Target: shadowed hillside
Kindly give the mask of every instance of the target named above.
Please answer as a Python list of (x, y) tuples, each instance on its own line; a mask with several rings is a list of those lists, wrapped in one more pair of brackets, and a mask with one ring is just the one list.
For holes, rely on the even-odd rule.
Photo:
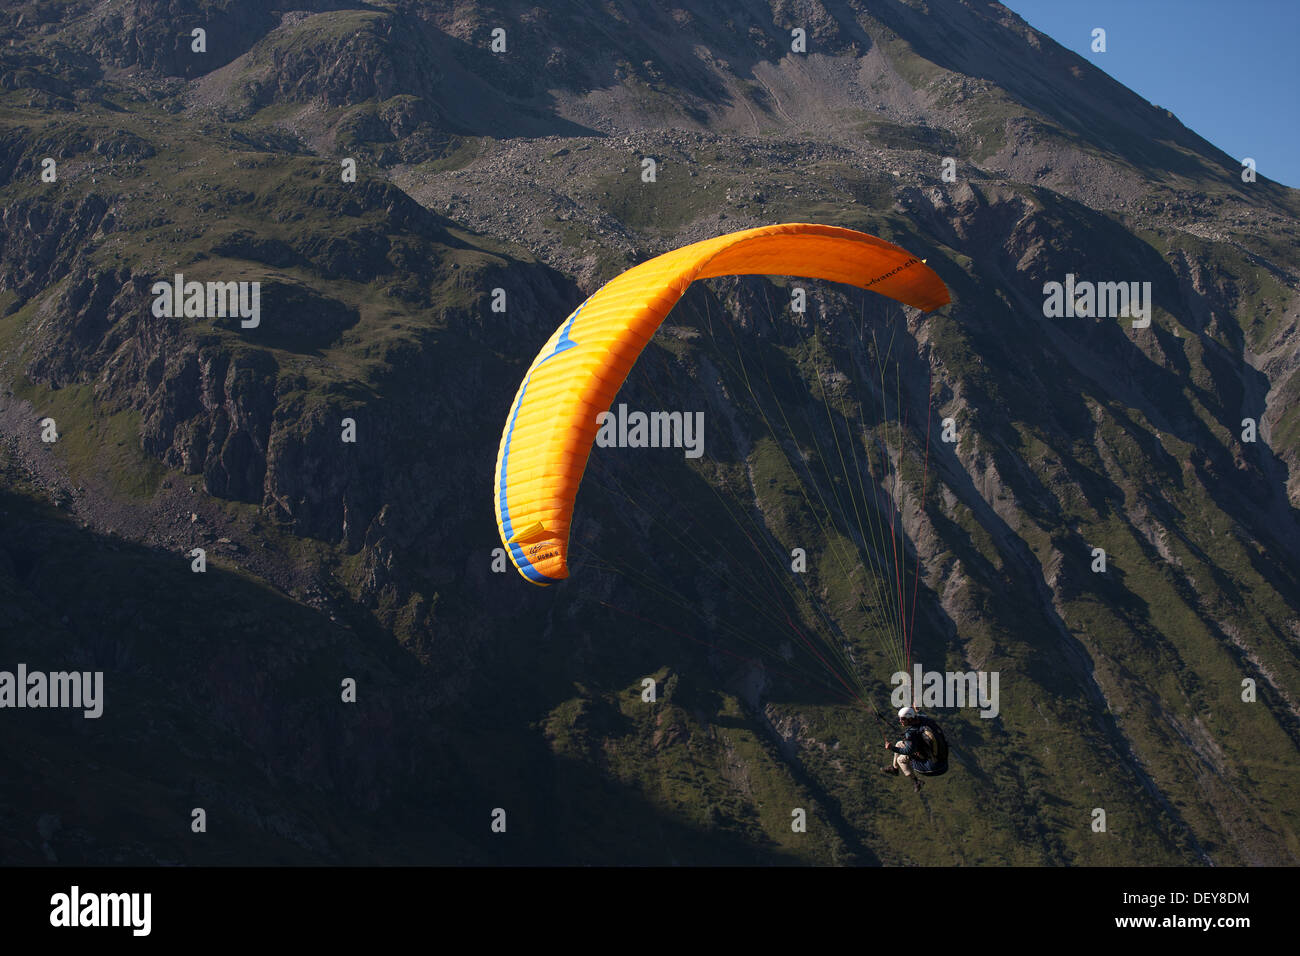
[[(718, 4), (314, 2), (282, 14), (250, 0), (32, 0), (0, 11), (0, 666), (105, 671), (105, 717), (7, 709), (0, 748), (29, 778), (0, 790), (0, 859), (12, 863), (1295, 864), (1300, 854), (1292, 773), (1300, 743), (1300, 269), (1297, 192), (1264, 179), (1243, 183), (1237, 161), (996, 4), (960, 0), (726, 1)], [(617, 398), (634, 408), (704, 411), (707, 454), (694, 464), (675, 449), (596, 448), (577, 502), (573, 578), (539, 590), (494, 560), (493, 467), (510, 404), (532, 358), (575, 306), (624, 269), (685, 243), (776, 221), (829, 223), (878, 235), (925, 259), (951, 290), (952, 304), (927, 316), (852, 288), (773, 277), (698, 282), (657, 333)], [(881, 520), (906, 572), (914, 658), (929, 670), (998, 672), (998, 716), (939, 706), (955, 765), (921, 795), (883, 775), (880, 725), (791, 633), (843, 650), (875, 705), (888, 712), (894, 649), (878, 575), (855, 558)], [(1151, 315), (1046, 317), (1043, 286), (1066, 279), (1151, 284)], [(260, 318), (155, 313), (155, 282), (260, 283)], [(208, 833), (190, 832), (192, 808), (207, 810)], [(810, 558), (806, 574), (789, 570), (794, 547)], [(807, 312), (790, 309), (794, 284), (807, 291)], [(489, 830), (494, 808), (507, 810), (507, 833)]]

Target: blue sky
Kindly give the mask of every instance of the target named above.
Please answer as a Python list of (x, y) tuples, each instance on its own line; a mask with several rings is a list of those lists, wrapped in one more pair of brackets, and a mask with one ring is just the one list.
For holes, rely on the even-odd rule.
[[(1184, 124), (1236, 159), (1255, 158), (1259, 174), (1293, 187), (1300, 187), (1300, 0), (1000, 0), (1032, 26), (1082, 56), (1149, 101), (1173, 112)], [(1091, 53), (1091, 32), (1096, 26), (1106, 29), (1107, 53)]]

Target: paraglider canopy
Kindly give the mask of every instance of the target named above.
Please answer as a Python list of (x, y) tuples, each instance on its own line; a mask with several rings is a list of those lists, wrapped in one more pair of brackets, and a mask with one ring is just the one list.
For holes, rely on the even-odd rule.
[(937, 275), (919, 258), (877, 237), (840, 227), (793, 223), (750, 229), (691, 244), (642, 263), (611, 280), (567, 317), (533, 361), (513, 401), (500, 444), (495, 475), (496, 513), (500, 535), (516, 568), (529, 580), (543, 586), (568, 577), (569, 536), (574, 502), (598, 428), (598, 415), (608, 409), (643, 349), (694, 280), (731, 275), (786, 275), (838, 282), (869, 290), (927, 312), (949, 303), (948, 291)]

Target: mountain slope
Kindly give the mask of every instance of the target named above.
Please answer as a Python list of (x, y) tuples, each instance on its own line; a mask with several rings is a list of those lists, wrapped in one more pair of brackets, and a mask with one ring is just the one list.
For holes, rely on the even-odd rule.
[[(248, 2), (198, 2), (187, 15), (150, 0), (31, 3), (0, 15), (0, 434), (4, 435), (1, 665), (104, 668), (111, 697), (100, 723), (25, 713), (9, 757), (46, 753), (34, 796), (0, 789), (4, 857), (15, 861), (1101, 864), (1292, 864), (1300, 855), (1289, 777), (1300, 741), (1300, 469), (1297, 191), (1241, 180), (1234, 160), (996, 4), (943, 0), (793, 4), (732, 0), (697, 10), (654, 4), (318, 3), (279, 16)], [(848, 289), (807, 282), (809, 313), (790, 313), (790, 281), (721, 279), (693, 288), (645, 353), (618, 399), (634, 408), (704, 410), (708, 453), (700, 467), (647, 450), (597, 449), (578, 504), (574, 579), (544, 592), (494, 570), (488, 493), (500, 430), (524, 369), (564, 315), (621, 269), (692, 240), (778, 220), (824, 222), (870, 231), (925, 257), (953, 291), (953, 305), (924, 318)], [(781, 626), (786, 587), (816, 595), (805, 626), (839, 633), (882, 709), (893, 670), (872, 575), (840, 561), (857, 526), (836, 437), (891, 417), (908, 428), (871, 427), (858, 473), (886, 449), (899, 476), (900, 551), (916, 585), (915, 659), (931, 670), (1000, 672), (1000, 714), (940, 708), (958, 763), (919, 800), (879, 775), (880, 732), (869, 712), (847, 705)], [(262, 322), (153, 316), (152, 283), (186, 279), (261, 282)], [(1152, 283), (1151, 326), (1113, 317), (1045, 318), (1044, 283), (1077, 279)], [(199, 804), (234, 837), (213, 851), (183, 829)], [(101, 797), (77, 800), (89, 760), (112, 781)], [(799, 545), (812, 566), (797, 586), (778, 573)], [(207, 54), (189, 52), (189, 30), (206, 23)], [(207, 577), (188, 571), (193, 547), (207, 549)], [(338, 701), (346, 676), (359, 679), (358, 704)], [(509, 812), (507, 835), (488, 829), (494, 807)], [(62, 436), (52, 447), (39, 439), (48, 415)], [(44, 157), (57, 158), (58, 182), (40, 181)]]

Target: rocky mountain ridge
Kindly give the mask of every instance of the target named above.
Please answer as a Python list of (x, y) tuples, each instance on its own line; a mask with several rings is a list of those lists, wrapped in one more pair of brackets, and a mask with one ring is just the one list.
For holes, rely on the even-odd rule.
[[(308, 4), (278, 15), (253, 2), (29, 2), (0, 19), (0, 191), (0, 379), (8, 524), (0, 545), (11, 649), (106, 659), (140, 709), (167, 700), (165, 727), (127, 721), (103, 733), (138, 741), (161, 771), (112, 758), (121, 785), (103, 807), (182, 799), (186, 748), (224, 768), (198, 787), (241, 831), (222, 859), (270, 862), (256, 835), (274, 832), (287, 860), (397, 859), (573, 862), (1290, 863), (1298, 851), (1286, 768), (1300, 742), (1299, 428), (1297, 194), (1265, 179), (1243, 184), (1238, 163), (998, 5), (950, 0), (793, 5), (733, 0), (701, 10), (642, 4)], [(780, 678), (779, 665), (727, 664), (726, 626), (750, 627), (738, 567), (719, 554), (684, 556), (658, 582), (707, 616), (666, 606), (592, 558), (582, 584), (540, 593), (491, 570), (495, 533), (486, 495), (501, 426), (523, 369), (563, 315), (621, 269), (691, 240), (774, 221), (823, 221), (882, 235), (927, 258), (953, 291), (953, 306), (925, 319), (819, 286), (808, 323), (780, 323), (782, 286), (724, 279), (689, 294), (627, 383), (627, 400), (658, 408), (666, 394), (726, 425), (719, 468), (744, 463), (749, 485), (728, 506), (760, 516), (773, 542), (809, 541), (818, 594), (845, 633), (869, 633), (872, 621), (828, 564), (835, 540), (798, 511), (737, 365), (766, 370), (780, 406), (812, 417), (819, 380), (846, 383), (843, 402), (879, 409), (879, 343), (863, 339), (861, 322), (889, 331), (907, 420), (954, 419), (962, 436), (953, 446), (911, 435), (899, 451), (906, 556), (921, 568), (918, 653), (935, 666), (1001, 669), (1009, 697), (996, 721), (949, 713), (962, 770), (944, 790), (943, 841), (908, 836), (937, 806), (899, 805), (861, 754), (878, 736), (870, 722)], [(65, 798), (90, 737), (63, 739), (36, 802), (5, 792), (6, 858), (216, 860), (168, 841), (163, 810), (128, 824), (72, 820)], [(684, 473), (638, 476), (635, 462), (596, 455), (575, 532), (589, 552), (645, 569), (655, 529), (719, 518), (711, 493)], [(263, 327), (151, 315), (151, 284), (174, 276), (262, 283)], [(1066, 276), (1152, 283), (1153, 323), (1043, 317), (1043, 284)], [(172, 650), (190, 548), (206, 545), (226, 596), (182, 627), (206, 667), (202, 693)], [(132, 592), (136, 566), (172, 582), (129, 601), (112, 626), (53, 552), (55, 540), (94, 555), (95, 574)], [(504, 850), (459, 816), (506, 800), (533, 824), (519, 846)], [(381, 687), (346, 732), (332, 699), (352, 665)], [(789, 833), (788, 806), (813, 807), (811, 840)], [(638, 698), (646, 674), (666, 687), (657, 713)], [(53, 812), (73, 834), (44, 838), (31, 822)], [(1093, 807), (1108, 807), (1118, 841), (1089, 828)], [(226, 652), (202, 613), (245, 638)], [(864, 649), (862, 668), (883, 683), (886, 661)], [(38, 439), (48, 414), (64, 436), (53, 449)], [(339, 443), (342, 418), (356, 420), (360, 444)], [(26, 725), (16, 747), (36, 747), (45, 729)], [(628, 509), (618, 490), (640, 479), (638, 508)], [(1104, 577), (1090, 569), (1099, 542), (1112, 562)], [(44, 157), (58, 158), (58, 183), (40, 181)], [(446, 808), (438, 825), (415, 823), (429, 804)], [(396, 850), (412, 827), (423, 834), (408, 858)], [(190, 30), (202, 26), (208, 52), (191, 51)], [(637, 831), (664, 834), (660, 849), (644, 848)], [(1255, 681), (1261, 701), (1242, 702), (1242, 680)], [(794, 28), (806, 30), (807, 53), (790, 50)]]

